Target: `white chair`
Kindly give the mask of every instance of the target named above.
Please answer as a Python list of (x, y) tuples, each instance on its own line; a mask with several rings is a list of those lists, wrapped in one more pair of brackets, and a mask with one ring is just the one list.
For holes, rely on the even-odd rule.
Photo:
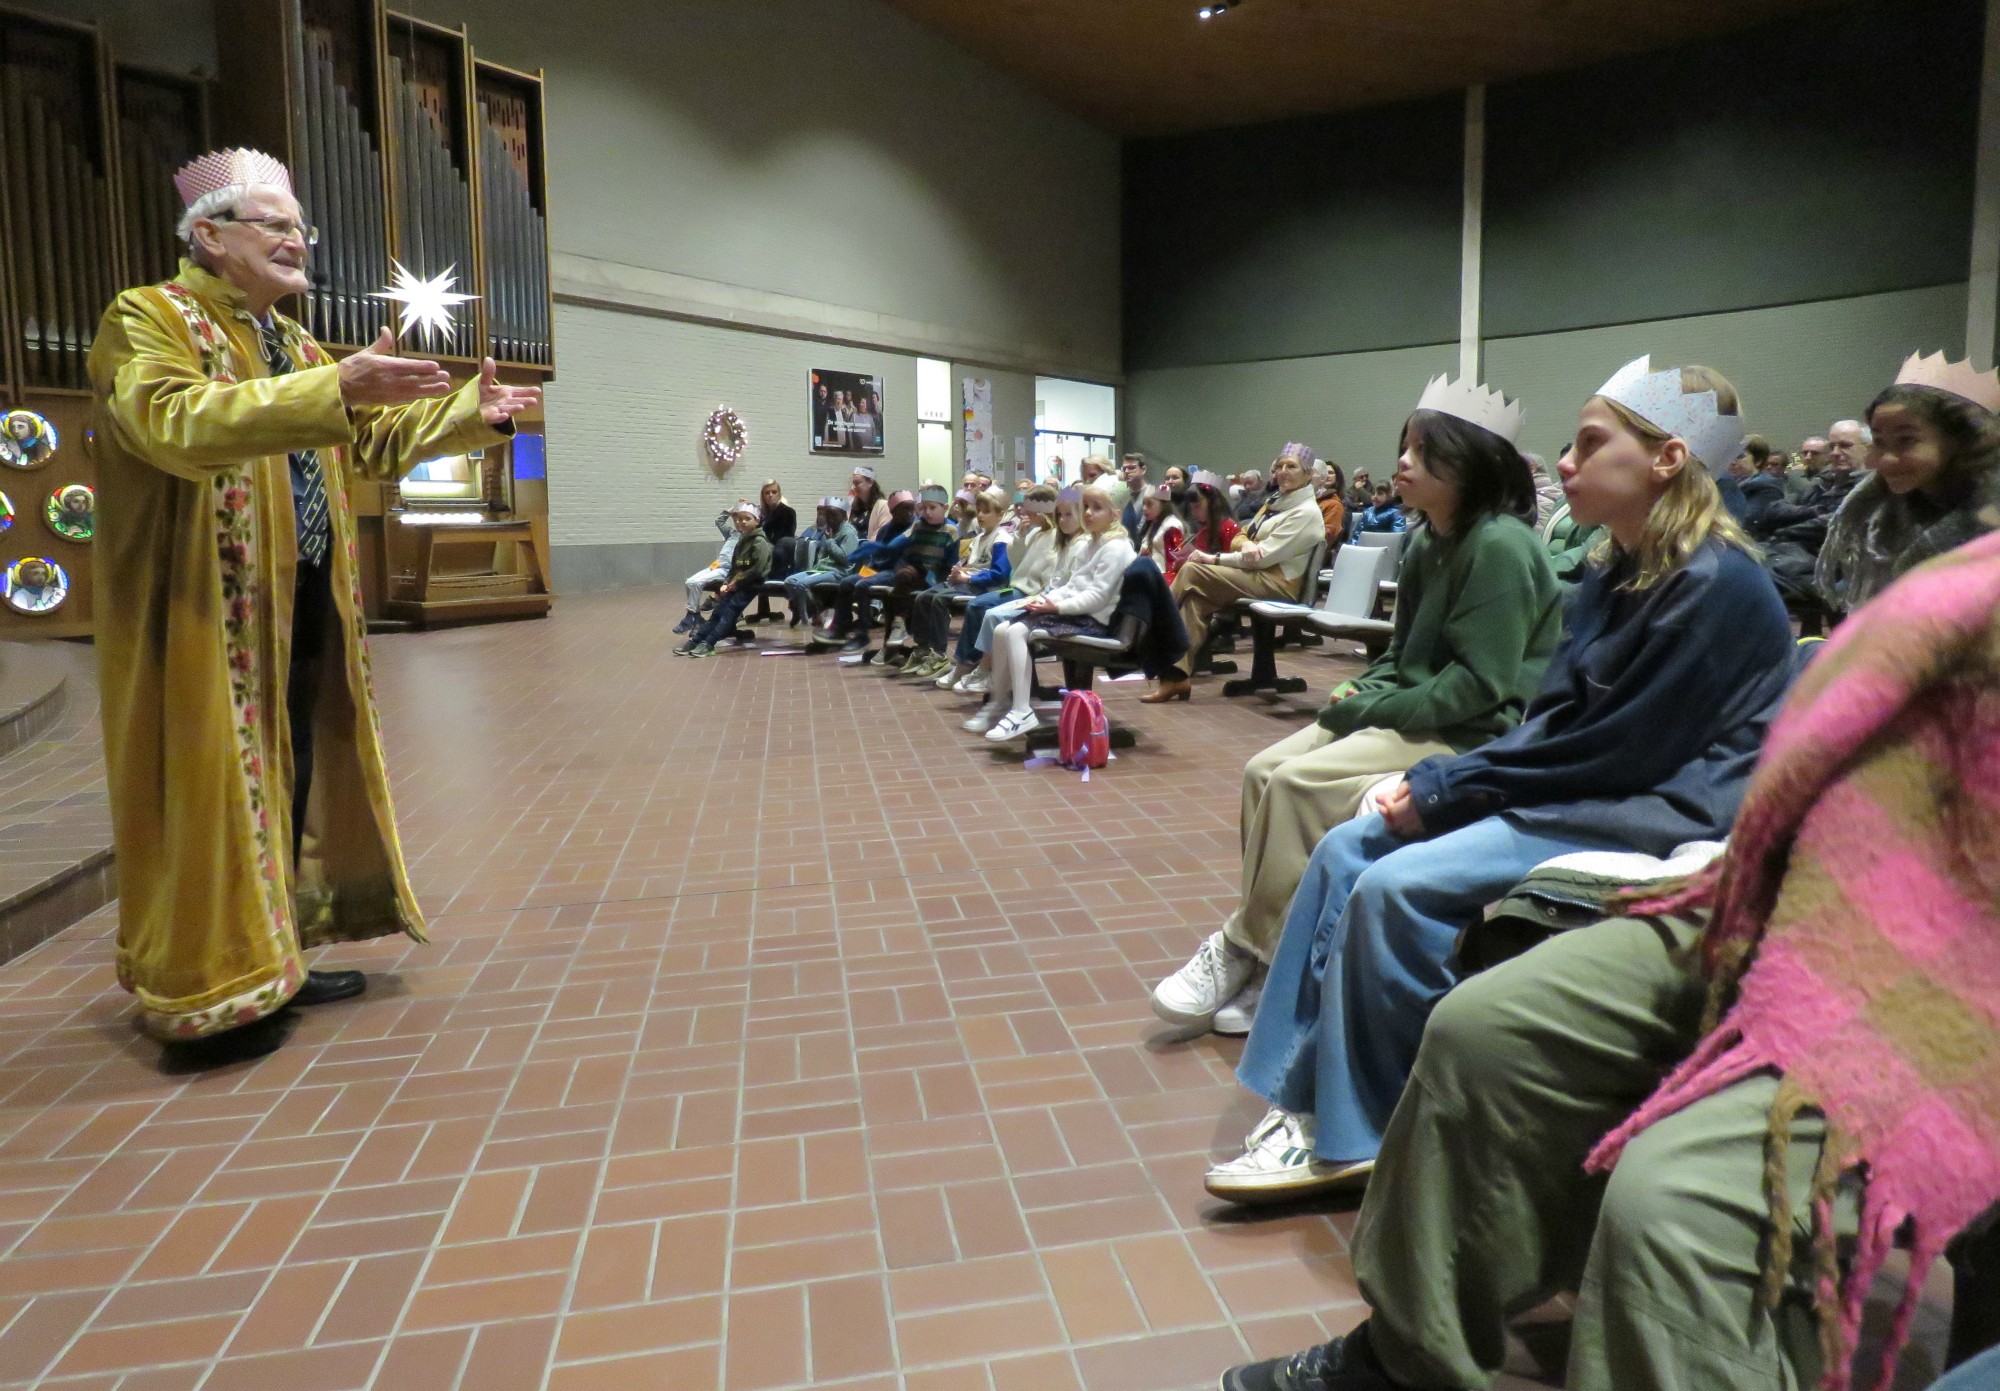
[(1374, 651), (1386, 645), (1393, 632), (1393, 623), (1372, 617), (1380, 584), (1391, 569), (1393, 554), (1387, 547), (1349, 545), (1339, 548), (1330, 579), (1317, 606), (1268, 601), (1254, 601), (1247, 610), (1255, 641), (1251, 676), (1224, 684), (1223, 691), (1228, 697), (1266, 691), (1282, 694), (1305, 692), (1309, 684), (1302, 678), (1280, 678), (1275, 670), (1275, 652), (1279, 630), (1305, 627), (1324, 635), (1361, 641)]

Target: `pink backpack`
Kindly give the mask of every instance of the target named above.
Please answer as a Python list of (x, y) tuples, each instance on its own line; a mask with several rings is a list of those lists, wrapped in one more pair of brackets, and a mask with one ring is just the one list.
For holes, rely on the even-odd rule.
[(1100, 699), (1093, 690), (1069, 690), (1064, 693), (1058, 728), (1058, 761), (1064, 766), (1074, 769), (1086, 770), (1104, 767), (1109, 759), (1108, 720)]

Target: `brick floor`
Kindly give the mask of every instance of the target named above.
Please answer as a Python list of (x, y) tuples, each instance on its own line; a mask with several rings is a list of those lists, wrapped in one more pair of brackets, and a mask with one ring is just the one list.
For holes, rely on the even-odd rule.
[[(1210, 1386), (1222, 1365), (1318, 1340), (1361, 1316), (1346, 1249), (1351, 1213), (1301, 1210), (1243, 1221), (1206, 1199), (1198, 1178), (1210, 1154), (1229, 1153), (1262, 1108), (1230, 1081), (1234, 1043), (1169, 1044), (1146, 1008), (1145, 989), (1215, 925), (1235, 891), (1237, 774), (1246, 755), (1305, 721), (1305, 702), (1223, 701), (1209, 682), (1191, 706), (1140, 707), (1137, 685), (1110, 686), (1107, 705), (1145, 731), (1141, 745), (1093, 778), (1028, 768), (956, 730), (963, 702), (823, 659), (731, 653), (698, 663), (671, 659), (669, 594), (565, 597), (550, 621), (377, 639), (375, 661), (405, 838), (435, 941), (341, 949), (337, 959), (376, 973), (365, 1000), (305, 1013), (286, 1048), (258, 1063), (200, 1077), (165, 1076), (111, 977), (107, 911), (0, 971), (0, 1383), (89, 1391), (453, 1391), (753, 1391), (808, 1386), (874, 1391), (1159, 1391)], [(1314, 652), (1288, 662), (1325, 688), (1353, 666)]]

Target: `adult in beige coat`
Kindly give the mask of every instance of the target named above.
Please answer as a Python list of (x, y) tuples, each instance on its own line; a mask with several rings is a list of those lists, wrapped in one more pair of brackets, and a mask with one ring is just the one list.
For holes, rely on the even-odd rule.
[[(1191, 552), (1171, 585), (1189, 638), (1190, 663), (1203, 649), (1214, 614), (1240, 598), (1297, 600), (1311, 554), (1324, 537), (1324, 524), (1310, 484), (1315, 452), (1303, 443), (1288, 443), (1272, 465), (1272, 491), (1262, 508), (1238, 534), (1227, 553)], [(1155, 692), (1142, 698), (1147, 704), (1189, 699), (1193, 690), (1186, 670), (1174, 666), (1163, 675)]]

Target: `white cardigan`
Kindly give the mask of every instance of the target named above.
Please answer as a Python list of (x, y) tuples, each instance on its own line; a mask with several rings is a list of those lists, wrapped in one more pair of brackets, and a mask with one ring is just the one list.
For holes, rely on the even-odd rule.
[(1056, 532), (1053, 527), (1041, 527), (1023, 536), (1018, 533), (1009, 548), (1010, 574), (1008, 587), (1024, 598), (1040, 594), (1052, 582), (1058, 559), (1055, 549)]
[(1312, 487), (1304, 486), (1267, 502), (1268, 510), (1239, 533), (1238, 549), (1218, 557), (1217, 563), (1225, 567), (1261, 570), (1275, 569), (1288, 581), (1297, 582), (1303, 574), (1309, 553), (1325, 535), (1325, 523)]
[(1073, 543), (1070, 550), (1078, 555), (1067, 579), (1041, 596), (1053, 602), (1057, 613), (1066, 616), (1087, 616), (1107, 624), (1116, 609), (1125, 572), (1136, 557), (1130, 539), (1121, 527), (1115, 526), (1103, 535)]

